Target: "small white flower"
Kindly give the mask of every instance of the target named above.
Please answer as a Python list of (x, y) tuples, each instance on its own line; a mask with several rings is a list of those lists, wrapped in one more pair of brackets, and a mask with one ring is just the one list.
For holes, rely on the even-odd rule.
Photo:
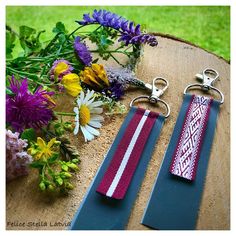
[(105, 120), (103, 118), (100, 114), (103, 112), (103, 108), (99, 107), (104, 103), (101, 101), (95, 101), (94, 103), (94, 99), (93, 97), (94, 91), (90, 91), (88, 90), (86, 94), (86, 96), (82, 90), (77, 100), (77, 105), (79, 106), (74, 107), (74, 112), (76, 113), (75, 120), (76, 125), (74, 131), (74, 135), (78, 134), (80, 128), (84, 136), (85, 140), (85, 142), (90, 141), (96, 136), (100, 136), (100, 132), (96, 129), (94, 128), (101, 128), (101, 122)]

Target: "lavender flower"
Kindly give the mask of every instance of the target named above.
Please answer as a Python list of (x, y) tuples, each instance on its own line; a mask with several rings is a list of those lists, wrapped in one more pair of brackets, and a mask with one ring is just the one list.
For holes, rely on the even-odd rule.
[(114, 13), (104, 10), (100, 10), (98, 11), (95, 9), (91, 17), (89, 13), (83, 15), (83, 21), (76, 21), (78, 24), (83, 25), (95, 24), (99, 24), (103, 26), (112, 28), (119, 31), (121, 34), (121, 38), (120, 36), (119, 41), (123, 41), (126, 45), (131, 44), (143, 44), (147, 43), (151, 46), (157, 46), (158, 43), (155, 37), (155, 36), (147, 34), (142, 33), (140, 29), (140, 25), (138, 23), (135, 27), (134, 22), (133, 22), (126, 19)]
[(13, 95), (6, 95), (6, 122), (10, 124), (16, 131), (20, 132), (27, 128), (40, 128), (45, 125), (51, 120), (53, 113), (51, 109), (56, 105), (50, 97), (55, 93), (51, 92), (48, 92), (42, 89), (42, 87), (37, 88), (37, 89), (33, 95), (28, 89), (28, 83), (26, 78), (21, 82), (18, 81), (12, 76), (9, 89), (15, 94)]
[(81, 40), (79, 36), (78, 35), (75, 39), (74, 44), (74, 48), (76, 55), (79, 60), (81, 60), (84, 65), (88, 66), (90, 65), (92, 61), (92, 57), (87, 47), (84, 43), (80, 42)]
[(27, 175), (28, 173), (28, 166), (32, 161), (32, 157), (24, 150), (27, 146), (28, 145), (26, 140), (19, 139), (19, 133), (12, 133), (12, 131), (8, 130), (6, 132), (6, 177), (7, 181), (13, 180), (14, 179), (20, 176)]
[(116, 100), (118, 100), (124, 95), (124, 91), (125, 87), (120, 83), (119, 82), (114, 80), (110, 83), (109, 87), (104, 88), (102, 91), (103, 94), (108, 97), (112, 98)]
[(107, 76), (110, 82), (111, 83), (115, 81), (116, 81), (123, 85), (124, 88), (128, 87), (128, 85), (133, 85), (141, 88), (145, 88), (145, 84), (141, 81), (137, 79), (132, 71), (128, 68), (113, 68), (108, 67), (104, 68), (106, 69)]

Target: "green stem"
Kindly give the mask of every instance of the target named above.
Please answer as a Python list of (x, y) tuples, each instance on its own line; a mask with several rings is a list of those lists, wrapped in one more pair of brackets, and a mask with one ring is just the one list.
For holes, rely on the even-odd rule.
[[(103, 52), (106, 53), (120, 53), (125, 55), (129, 57), (130, 55), (130, 53), (123, 51), (109, 50)], [(99, 53), (99, 50), (90, 50), (90, 52), (97, 53)]]
[(65, 53), (60, 53), (54, 56), (62, 56), (74, 53), (74, 50), (70, 50), (72, 51), (63, 52)]
[(81, 36), (81, 41), (82, 41), (88, 37), (95, 32), (99, 30), (102, 26), (101, 25), (98, 27), (93, 31), (87, 34), (86, 36), (82, 37)]
[(117, 63), (123, 67), (125, 66), (119, 62), (110, 52), (109, 54)]
[(52, 180), (55, 176), (56, 175), (54, 170), (50, 167), (49, 163), (47, 161), (46, 167), (47, 165), (48, 172), (49, 174), (52, 178)]
[[(124, 47), (125, 46), (121, 45), (114, 50), (116, 51)], [(125, 49), (124, 51), (126, 51)]]
[(41, 174), (43, 181), (45, 177), (45, 173), (46, 163), (41, 170)]
[(69, 116), (76, 116), (76, 114), (75, 113), (63, 112), (56, 112), (55, 111), (56, 115)]
[[(50, 83), (45, 83), (47, 82), (42, 83), (36, 80), (40, 79), (38, 78), (39, 77), (34, 74), (29, 73), (21, 71), (19, 71), (10, 67), (7, 66), (6, 69), (21, 76), (27, 76), (27, 79), (30, 81), (42, 86), (46, 86), (44, 85), (50, 86), (54, 84)], [(30, 78), (29, 76), (33, 77), (35, 79)]]
[(57, 39), (58, 38), (61, 33), (62, 35), (62, 32), (60, 32), (55, 35), (55, 36), (43, 50), (41, 54), (42, 55), (46, 54), (44, 53), (47, 52), (49, 49)]
[(68, 35), (68, 38), (71, 36), (77, 31), (81, 28), (85, 26), (83, 25), (78, 27)]
[(133, 47), (132, 45), (128, 47), (123, 51), (125, 52), (129, 49)]

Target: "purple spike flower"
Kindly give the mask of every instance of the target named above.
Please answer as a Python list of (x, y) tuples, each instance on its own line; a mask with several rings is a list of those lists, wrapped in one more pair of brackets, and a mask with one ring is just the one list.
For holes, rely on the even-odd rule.
[(53, 113), (52, 109), (55, 105), (51, 97), (54, 93), (43, 90), (41, 86), (32, 94), (28, 89), (28, 83), (26, 78), (21, 82), (17, 81), (13, 75), (10, 83), (9, 89), (15, 94), (13, 95), (6, 95), (6, 122), (10, 124), (17, 132), (21, 132), (27, 128), (34, 128), (38, 129), (47, 124), (51, 120)]
[(158, 43), (155, 37), (155, 36), (147, 34), (141, 34), (137, 36), (132, 37), (132, 35), (127, 34), (123, 34), (118, 41), (124, 41), (127, 47), (128, 44), (143, 44), (147, 43), (151, 46), (153, 46), (151, 47), (157, 46)]
[(74, 48), (76, 55), (79, 60), (81, 60), (84, 65), (88, 66), (90, 65), (92, 61), (92, 57), (87, 47), (84, 43), (82, 43), (80, 38), (78, 35), (75, 39), (74, 44)]
[(154, 35), (144, 34), (141, 31), (140, 26), (138, 23), (135, 27), (134, 22), (126, 20), (126, 19), (114, 13), (104, 10), (100, 10), (98, 11), (95, 9), (91, 17), (89, 13), (83, 15), (83, 21), (75, 21), (81, 25), (98, 24), (99, 24), (103, 26), (112, 28), (119, 31), (121, 34), (119, 41), (123, 41), (126, 45), (131, 44), (143, 44), (147, 43), (151, 46), (157, 46), (158, 43)]

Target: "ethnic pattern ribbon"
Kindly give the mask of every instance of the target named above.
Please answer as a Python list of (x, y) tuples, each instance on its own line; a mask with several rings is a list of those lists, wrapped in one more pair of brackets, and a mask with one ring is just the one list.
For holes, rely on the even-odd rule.
[[(219, 101), (209, 99), (205, 97), (188, 94), (184, 94), (184, 98), (175, 126), (167, 149), (160, 168), (158, 172), (154, 186), (142, 219), (142, 224), (155, 229), (174, 230), (191, 230), (195, 228), (207, 171), (208, 164), (218, 116), (220, 105)], [(186, 156), (186, 171), (185, 175), (182, 166), (179, 172), (174, 172), (176, 167), (182, 163)], [(197, 166), (197, 174), (195, 177), (194, 170), (191, 175), (191, 168), (187, 166), (194, 166), (195, 172)], [(191, 165), (190, 161), (194, 156), (195, 164)], [(176, 158), (178, 153), (183, 160)], [(173, 175), (169, 170), (173, 166)], [(186, 177), (193, 179), (195, 181), (189, 181)], [(177, 174), (183, 177), (176, 176)]]
[(181, 133), (180, 133), (176, 148), (174, 154), (172, 158), (172, 162), (170, 168), (170, 172), (175, 175), (185, 178), (192, 181), (195, 177), (196, 173), (199, 156), (205, 133), (206, 127), (208, 121), (210, 108), (212, 101), (212, 99), (203, 96), (199, 96), (193, 95), (186, 114)]
[(97, 192), (112, 198), (119, 199), (123, 199), (125, 195), (131, 181), (134, 173), (138, 164), (148, 138), (154, 124), (159, 114), (138, 107), (123, 136), (121, 141), (117, 147), (111, 162), (101, 182), (97, 189)]

